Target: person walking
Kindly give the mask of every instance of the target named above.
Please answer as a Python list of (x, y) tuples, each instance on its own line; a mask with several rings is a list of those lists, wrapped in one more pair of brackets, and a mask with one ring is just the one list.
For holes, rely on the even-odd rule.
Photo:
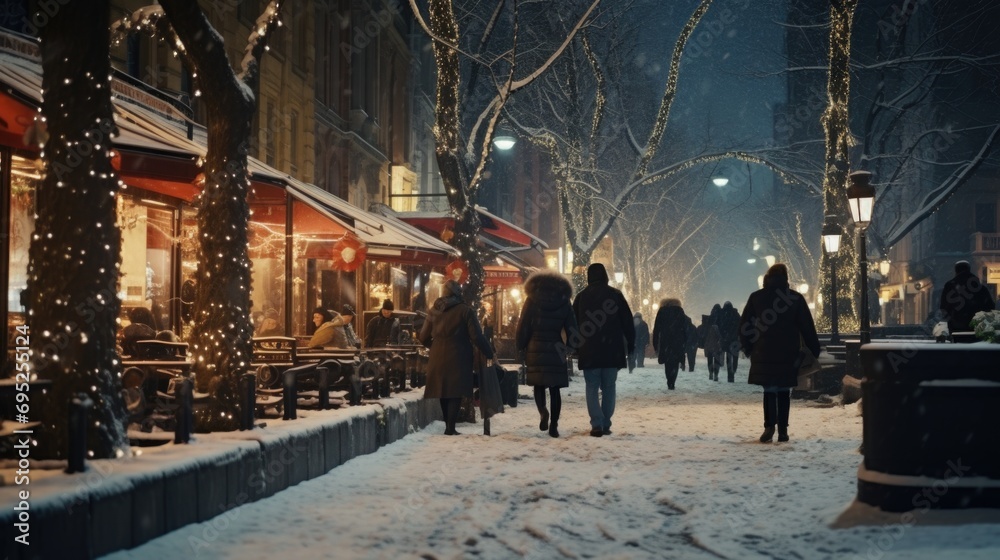
[(627, 366), (627, 355), (635, 352), (635, 330), (631, 311), (622, 293), (609, 285), (609, 277), (603, 264), (593, 263), (587, 269), (588, 286), (576, 296), (573, 306), (579, 328), (570, 341), (577, 351), (579, 367), (583, 371), (586, 385), (586, 397), (591, 426), (590, 436), (599, 437), (610, 434), (616, 398), (615, 387), (618, 370)]
[(628, 362), (629, 372), (638, 367), (644, 367), (645, 349), (650, 341), (650, 333), (648, 324), (643, 319), (642, 314), (638, 312), (633, 315), (633, 320), (636, 336), (636, 345), (635, 352), (628, 356)]
[(977, 312), (994, 310), (995, 302), (986, 287), (977, 276), (971, 272), (971, 265), (965, 260), (956, 262), (954, 266), (955, 276), (944, 284), (939, 307), (948, 323), (949, 333), (972, 331), (971, 320)]
[(435, 301), (429, 312), (420, 334), (420, 342), (430, 349), (424, 397), (439, 399), (446, 426), (445, 435), (458, 435), (456, 428), (462, 398), (471, 398), (473, 394), (474, 345), (486, 359), (492, 360), (494, 356), (492, 349), (484, 337), (474, 310), (464, 302), (462, 286), (453, 280), (445, 282), (442, 296)]
[(750, 294), (741, 316), (739, 333), (742, 350), (750, 359), (748, 383), (763, 386), (764, 432), (759, 438), (762, 443), (771, 442), (777, 426), (779, 442), (789, 441), (788, 428), (790, 401), (790, 389), (797, 385), (798, 370), (802, 360), (801, 352), (808, 351), (815, 357), (819, 356), (820, 346), (813, 319), (803, 296), (789, 287), (787, 267), (780, 262), (768, 269), (764, 277), (763, 288)]
[(718, 382), (718, 375), (721, 368), (722, 356), (722, 338), (718, 324), (721, 311), (721, 305), (715, 304), (709, 316), (703, 316), (704, 340), (704, 353), (707, 359), (709, 374), (709, 379)]
[(731, 383), (735, 382), (735, 375), (737, 368), (740, 349), (738, 337), (739, 330), (740, 314), (734, 307), (731, 302), (727, 301), (723, 304), (719, 315), (718, 323), (722, 349), (722, 358), (725, 363), (727, 371), (727, 380)]
[[(686, 327), (686, 334), (685, 351), (689, 372), (693, 372), (694, 369), (699, 340), (697, 327), (695, 327), (691, 318), (685, 314)], [(683, 357), (681, 366), (683, 369)]]
[(655, 319), (652, 338), (654, 350), (656, 350), (659, 363), (664, 364), (666, 378), (669, 390), (674, 390), (679, 368), (683, 365), (687, 340), (687, 324), (689, 320), (682, 309), (680, 300), (672, 298), (662, 300)]
[[(567, 365), (568, 348), (565, 344), (578, 325), (571, 305), (572, 289), (571, 283), (558, 273), (541, 270), (530, 275), (524, 286), (526, 297), (516, 329), (516, 346), (519, 354), (524, 356), (527, 384), (533, 386), (534, 396), (540, 417), (539, 430), (548, 432), (551, 437), (559, 437), (558, 425), (561, 409), (561, 398), (560, 389), (568, 386), (569, 376)], [(546, 388), (550, 394), (551, 414), (546, 406)]]

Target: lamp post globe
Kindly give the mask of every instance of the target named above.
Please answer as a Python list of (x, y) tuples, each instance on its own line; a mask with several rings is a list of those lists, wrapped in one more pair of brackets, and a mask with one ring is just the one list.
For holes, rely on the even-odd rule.
[(839, 329), (839, 324), (837, 302), (837, 283), (836, 262), (835, 257), (838, 252), (842, 235), (842, 229), (840, 225), (835, 222), (833, 216), (827, 216), (822, 232), (824, 250), (828, 256), (828, 261), (830, 262), (831, 296), (829, 301), (831, 312), (831, 333), (830, 344), (840, 344)]

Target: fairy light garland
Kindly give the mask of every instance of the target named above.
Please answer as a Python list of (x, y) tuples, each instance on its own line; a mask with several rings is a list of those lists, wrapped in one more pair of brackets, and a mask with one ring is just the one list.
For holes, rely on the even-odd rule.
[[(849, 151), (854, 142), (850, 132), (849, 112), (850, 80), (851, 37), (853, 26), (853, 18), (859, 0), (831, 0), (830, 17), (828, 97), (828, 106), (821, 119), (826, 139), (825, 169), (823, 185), (824, 201), (824, 214), (839, 217), (849, 216), (846, 194), (850, 167)], [(842, 243), (836, 257), (838, 279), (837, 285), (838, 317), (841, 329), (848, 331), (859, 327), (859, 313), (854, 295), (858, 290), (860, 270), (856, 248), (853, 243)], [(821, 251), (820, 281), (821, 293), (830, 294), (830, 279), (828, 274), (831, 256)], [(824, 316), (823, 323), (829, 320)]]

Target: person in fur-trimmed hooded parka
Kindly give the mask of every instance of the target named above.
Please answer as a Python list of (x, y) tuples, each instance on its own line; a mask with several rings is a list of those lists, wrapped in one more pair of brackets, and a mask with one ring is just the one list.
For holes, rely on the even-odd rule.
[[(560, 389), (568, 386), (567, 343), (568, 338), (578, 325), (571, 305), (572, 289), (571, 283), (558, 273), (543, 270), (534, 273), (528, 278), (524, 286), (526, 297), (516, 329), (516, 345), (519, 352), (523, 354), (526, 366), (527, 384), (534, 386), (534, 395), (540, 416), (539, 430), (548, 430), (550, 436), (558, 437), (558, 421), (561, 409)], [(551, 414), (546, 407), (546, 387), (550, 392)]]

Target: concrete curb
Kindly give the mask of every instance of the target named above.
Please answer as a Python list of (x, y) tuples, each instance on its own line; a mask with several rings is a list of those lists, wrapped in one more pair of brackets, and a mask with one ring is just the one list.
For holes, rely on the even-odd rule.
[[(423, 400), (416, 391), (370, 405), (333, 411), (302, 411), (297, 421), (267, 420), (267, 427), (250, 431), (199, 435), (193, 444), (145, 448), (140, 456), (128, 459), (91, 461), (86, 472), (73, 475), (33, 468), (29, 485), (0, 487), (0, 531), (5, 559), (62, 558), (91, 558), (136, 546), (188, 524), (213, 520), (206, 528), (206, 542), (213, 540), (210, 531), (223, 529), (229, 522), (224, 513), (235, 507), (270, 496), (300, 482), (317, 477), (355, 457), (371, 453), (442, 418), (437, 399)], [(30, 491), (28, 515), (29, 546), (16, 542), (20, 498), (19, 491)]]

